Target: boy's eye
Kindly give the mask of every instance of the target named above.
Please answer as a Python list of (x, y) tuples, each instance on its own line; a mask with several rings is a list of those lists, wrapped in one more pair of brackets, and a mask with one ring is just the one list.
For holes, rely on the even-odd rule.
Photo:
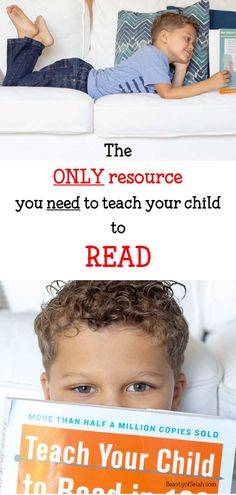
[(150, 385), (147, 384), (143, 382), (137, 382), (132, 384), (127, 387), (127, 391), (132, 392), (143, 392), (149, 390), (151, 388)]
[(79, 385), (81, 386), (74, 387), (73, 390), (81, 394), (89, 394), (95, 391), (95, 388), (89, 385)]

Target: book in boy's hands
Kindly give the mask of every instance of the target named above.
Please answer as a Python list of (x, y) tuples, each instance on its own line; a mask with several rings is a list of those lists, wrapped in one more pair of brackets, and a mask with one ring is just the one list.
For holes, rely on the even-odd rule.
[(111, 494), (202, 493), (230, 493), (231, 486), (236, 436), (236, 422), (209, 416), (197, 416), (190, 414), (156, 410), (116, 408), (19, 399), (7, 399), (3, 428), (2, 449), (3, 456), (2, 473), (2, 495), (23, 494)]
[(220, 93), (231, 93), (236, 92), (236, 29), (221, 29), (210, 31), (209, 36), (209, 45), (210, 67), (210, 76), (219, 71), (226, 70), (230, 72), (231, 76), (231, 80), (228, 86), (219, 90)]

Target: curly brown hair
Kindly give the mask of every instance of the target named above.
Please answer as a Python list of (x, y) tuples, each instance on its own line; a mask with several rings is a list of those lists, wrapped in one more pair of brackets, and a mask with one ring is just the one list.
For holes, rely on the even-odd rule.
[(41, 307), (41, 311), (35, 319), (35, 331), (38, 337), (39, 346), (42, 354), (44, 367), (48, 372), (57, 354), (57, 336), (65, 334), (67, 330), (75, 329), (77, 334), (84, 323), (93, 331), (98, 331), (106, 327), (123, 324), (140, 329), (146, 333), (157, 336), (158, 339), (165, 348), (168, 361), (177, 377), (184, 359), (184, 353), (188, 340), (188, 325), (183, 315), (182, 310), (174, 297), (173, 286), (178, 285), (182, 286), (185, 294), (185, 286), (171, 281), (113, 281), (79, 281), (75, 280), (67, 283), (54, 282), (49, 288), (50, 292), (54, 297)]
[(173, 30), (182, 28), (185, 24), (191, 24), (198, 33), (198, 25), (195, 20), (190, 17), (184, 15), (180, 13), (166, 12), (157, 17), (154, 22), (152, 26), (151, 33), (152, 43), (154, 43), (162, 30), (173, 31)]

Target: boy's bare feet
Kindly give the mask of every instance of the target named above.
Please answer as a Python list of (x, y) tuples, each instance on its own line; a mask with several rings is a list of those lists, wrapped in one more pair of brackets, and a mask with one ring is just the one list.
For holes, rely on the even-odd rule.
[(43, 43), (45, 47), (48, 47), (54, 44), (54, 40), (48, 28), (45, 20), (42, 16), (38, 16), (35, 21), (35, 25), (38, 30), (38, 32), (36, 36), (34, 36), (34, 39)]
[(17, 5), (12, 5), (7, 7), (7, 13), (9, 17), (15, 26), (18, 34), (18, 37), (21, 38), (25, 37), (34, 38), (38, 33), (38, 28), (24, 13)]

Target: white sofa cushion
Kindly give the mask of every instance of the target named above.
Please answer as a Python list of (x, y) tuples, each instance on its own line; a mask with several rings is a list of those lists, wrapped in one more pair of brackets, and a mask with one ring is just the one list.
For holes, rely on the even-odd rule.
[(236, 109), (236, 94), (222, 95), (217, 92), (214, 92), (190, 98), (175, 100), (161, 99), (158, 95), (144, 94), (121, 94), (105, 96), (97, 100), (94, 109), (94, 128), (97, 135), (103, 137), (164, 137), (198, 135), (217, 135), (236, 134), (236, 121), (235, 117)]
[[(221, 332), (213, 333), (208, 337), (207, 344), (218, 358), (222, 364), (224, 371), (224, 375), (219, 387), (219, 415), (224, 418), (230, 418), (236, 420), (236, 320), (233, 320), (224, 327), (222, 327)], [(236, 493), (236, 457), (235, 455), (234, 476), (232, 488), (232, 493)]]
[(234, 320), (219, 332), (211, 334), (207, 341), (208, 345), (221, 362), (224, 369), (224, 376), (219, 388), (219, 414), (223, 417), (231, 418), (236, 420), (236, 320)]
[(181, 404), (181, 411), (184, 411), (201, 414), (207, 414), (218, 415), (218, 388), (223, 376), (223, 369), (220, 361), (207, 346), (207, 345), (191, 337), (186, 350), (185, 359), (183, 367), (183, 370), (187, 378), (187, 390), (183, 397)]
[(210, 7), (210, 9), (216, 10), (231, 11), (235, 11), (236, 9), (235, 0), (211, 0), (209, 1)]
[(0, 132), (37, 133), (61, 133), (65, 134), (86, 133), (92, 132), (93, 128), (93, 100), (85, 93), (76, 90), (60, 88), (22, 87), (0, 87)]
[(6, 397), (41, 399), (43, 398), (40, 382), (40, 375), (42, 370), (41, 357), (38, 348), (36, 336), (34, 335), (33, 328), (35, 313), (15, 313), (5, 310), (0, 310), (0, 360), (1, 364), (0, 381), (0, 437), (1, 435), (2, 420), (5, 401)]
[[(40, 0), (40, 3), (36, 0), (20, 0), (16, 3), (25, 11), (28, 16), (34, 20), (39, 14), (44, 16), (55, 40), (53, 47), (45, 49), (37, 64), (37, 68), (42, 67), (58, 59), (73, 57), (85, 57), (88, 51), (90, 42), (90, 22), (87, 4), (85, 0)], [(16, 37), (16, 30), (7, 15), (6, 8), (9, 4), (9, 0), (1, 0), (0, 19), (0, 44), (1, 48), (0, 53), (0, 66), (4, 73), (6, 69), (6, 39)]]
[(14, 393), (18, 390), (17, 396), (19, 396), (19, 392), (25, 393), (30, 392), (41, 392), (40, 379), (40, 374), (43, 369), (41, 362), (41, 356), (38, 347), (37, 338), (33, 330), (35, 312), (16, 313), (6, 310), (0, 310), (0, 360), (1, 364), (0, 381), (0, 396), (4, 389), (13, 389)]

